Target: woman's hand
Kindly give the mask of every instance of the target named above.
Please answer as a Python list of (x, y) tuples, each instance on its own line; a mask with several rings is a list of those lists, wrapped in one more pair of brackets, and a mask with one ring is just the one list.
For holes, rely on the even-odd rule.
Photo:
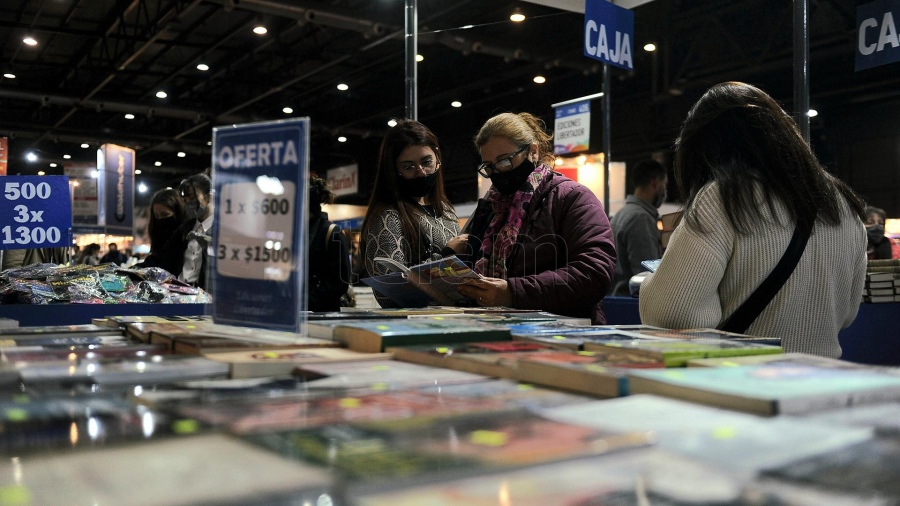
[(449, 240), (445, 247), (453, 250), (455, 254), (462, 254), (466, 253), (466, 246), (469, 238), (469, 234), (461, 234)]
[(474, 300), (481, 306), (510, 306), (512, 302), (512, 296), (506, 280), (497, 278), (482, 278), (477, 280), (473, 279), (467, 279), (458, 287), (458, 291), (465, 296)]

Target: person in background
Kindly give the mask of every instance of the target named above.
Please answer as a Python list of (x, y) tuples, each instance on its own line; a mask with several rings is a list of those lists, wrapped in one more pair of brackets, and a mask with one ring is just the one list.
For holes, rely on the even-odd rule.
[(610, 285), (616, 260), (613, 235), (603, 206), (590, 189), (552, 170), (553, 158), (552, 138), (540, 119), (528, 113), (503, 113), (490, 118), (473, 139), (483, 161), (477, 170), (483, 177), (490, 178), (492, 185), (467, 223), (463, 235), (454, 239), (450, 247), (474, 265), (474, 270), (485, 277), (480, 280), (466, 280), (458, 291), (483, 306), (507, 306), (524, 309), (540, 309), (563, 315), (591, 318), (594, 324), (602, 324), (606, 321), (601, 302)]
[(868, 206), (866, 209), (866, 217), (865, 226), (867, 234), (867, 256), (869, 260), (888, 259), (895, 259), (900, 258), (900, 245), (895, 239), (885, 236), (885, 229), (886, 215), (885, 211), (879, 208)]
[(95, 243), (92, 243), (82, 248), (76, 263), (80, 265), (86, 265), (95, 266), (100, 264), (99, 260), (101, 248), (99, 244)]
[(676, 144), (674, 171), (680, 193), (685, 199), (683, 219), (673, 233), (657, 271), (646, 278), (640, 289), (639, 306), (642, 323), (667, 328), (714, 328), (726, 321), (773, 271), (798, 228), (811, 227), (811, 233), (800, 260), (786, 282), (747, 328), (745, 334), (780, 338), (785, 352), (801, 352), (830, 357), (841, 357), (838, 331), (850, 325), (858, 312), (867, 264), (863, 201), (845, 184), (824, 170), (790, 116), (766, 92), (747, 84), (729, 81), (710, 88), (689, 111)]
[(665, 200), (668, 180), (665, 167), (657, 161), (651, 159), (642, 161), (635, 165), (632, 175), (635, 188), (633, 194), (626, 197), (625, 204), (611, 220), (610, 225), (614, 233), (617, 258), (615, 273), (610, 294), (617, 296), (629, 296), (629, 281), (635, 274), (648, 270), (641, 266), (642, 261), (659, 259), (662, 255), (658, 224), (659, 214), (657, 210)]
[(328, 220), (328, 214), (322, 211), (321, 205), (334, 203), (334, 195), (323, 178), (310, 175), (309, 202), (308, 293), (308, 310), (318, 312), (339, 311), (341, 306), (341, 297), (348, 291), (351, 275), (349, 242), (341, 229)]
[[(414, 120), (400, 120), (386, 135), (381, 145), (375, 184), (361, 231), (361, 245), (366, 271), (370, 276), (387, 274), (387, 270), (373, 261), (377, 257), (391, 258), (407, 267), (440, 257), (440, 253), (449, 240), (459, 233), (458, 218), (444, 191), (441, 163), (442, 159), (437, 137), (424, 125)], [(376, 299), (383, 308), (395, 305), (391, 300), (375, 291)]]
[(123, 266), (128, 262), (128, 257), (124, 254), (118, 250), (117, 243), (109, 243), (108, 248), (108, 252), (100, 258), (100, 263), (114, 263), (119, 266)]
[(183, 180), (179, 186), (179, 192), (184, 202), (186, 221), (174, 232), (161, 251), (159, 261), (159, 266), (170, 272), (180, 280), (201, 288), (206, 288), (207, 263), (211, 241), (210, 235), (214, 218), (214, 205), (212, 199), (212, 182), (206, 174), (200, 173)]
[(146, 258), (134, 267), (165, 267), (161, 265), (164, 247), (185, 221), (185, 212), (184, 203), (179, 191), (169, 187), (159, 190), (152, 196), (150, 206), (150, 215), (147, 230), (150, 242), (150, 251)]

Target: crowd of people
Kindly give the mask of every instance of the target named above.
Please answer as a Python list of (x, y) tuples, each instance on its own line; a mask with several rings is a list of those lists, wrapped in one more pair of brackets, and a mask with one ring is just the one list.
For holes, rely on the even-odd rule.
[[(492, 183), (462, 227), (444, 188), (443, 154), (436, 134), (416, 120), (401, 120), (386, 133), (379, 151), (375, 181), (357, 249), (321, 208), (335, 199), (325, 180), (312, 175), (309, 182), (308, 262), (309, 309), (334, 312), (342, 306), (359, 260), (363, 277), (387, 274), (385, 265), (374, 260), (381, 256), (408, 267), (454, 254), (479, 275), (456, 286), (459, 293), (475, 305), (544, 310), (563, 315), (589, 317), (594, 324), (604, 324), (603, 297), (630, 295), (629, 284), (640, 274), (639, 308), (642, 323), (668, 328), (715, 328), (754, 335), (781, 337), (783, 349), (839, 358), (838, 332), (856, 318), (868, 260), (900, 258), (900, 243), (885, 235), (886, 212), (867, 205), (851, 188), (824, 170), (792, 119), (766, 92), (747, 84), (729, 81), (712, 87), (691, 107), (675, 143), (673, 175), (682, 204), (681, 218), (664, 250), (660, 238), (660, 206), (666, 201), (669, 170), (657, 160), (643, 160), (630, 170), (633, 191), (612, 219), (591, 190), (554, 170), (552, 135), (541, 119), (529, 113), (501, 113), (489, 118), (473, 136), (473, 149), (482, 157), (476, 171)], [(151, 197), (148, 228), (150, 252), (137, 267), (162, 267), (186, 283), (204, 288), (215, 212), (211, 179), (203, 173), (186, 178), (178, 187), (160, 190)], [(105, 255), (94, 242), (66, 261), (87, 265), (132, 263), (130, 253), (109, 242)], [(56, 258), (55, 250), (8, 250), (2, 255), (3, 267)], [(386, 308), (397, 304), (376, 290), (376, 300)], [(645, 261), (659, 261), (654, 273), (646, 273)]]

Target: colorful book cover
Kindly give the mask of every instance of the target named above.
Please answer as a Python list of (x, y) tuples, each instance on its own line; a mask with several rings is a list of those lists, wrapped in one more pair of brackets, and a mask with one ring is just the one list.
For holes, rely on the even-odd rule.
[(519, 362), (518, 373), (518, 380), (603, 397), (616, 397), (628, 394), (626, 370), (630, 368), (662, 368), (666, 366), (660, 361), (647, 357), (612, 350), (608, 352), (597, 352), (583, 351), (572, 354), (566, 353), (554, 353), (527, 357)]
[(441, 367), (501, 378), (513, 379), (517, 377), (516, 369), (518, 361), (526, 357), (549, 352), (551, 348), (545, 345), (520, 341), (502, 341), (498, 342), (486, 342), (427, 345), (400, 347), (390, 347), (386, 350), (393, 353), (394, 359), (437, 367)]
[(486, 376), (447, 369), (430, 367), (393, 360), (376, 360), (359, 362), (341, 362), (303, 365), (295, 369), (295, 374), (307, 380), (307, 388), (311, 391), (335, 390), (374, 391), (388, 391), (433, 386), (438, 387), (445, 385), (485, 381)]
[(352, 350), (363, 352), (383, 352), (386, 347), (438, 343), (459, 343), (479, 341), (498, 341), (511, 339), (509, 331), (506, 327), (488, 324), (483, 322), (417, 319), (361, 322), (338, 326), (334, 329), (333, 336), (336, 341), (343, 343)]
[(753, 343), (739, 342), (723, 339), (703, 339), (699, 338), (689, 340), (671, 339), (658, 341), (641, 339), (633, 341), (596, 341), (583, 343), (585, 350), (596, 351), (611, 347), (634, 353), (639, 353), (663, 360), (668, 367), (684, 367), (689, 359), (698, 358), (724, 357), (784, 353), (780, 347)]
[(355, 361), (383, 360), (392, 358), (390, 353), (366, 354), (340, 348), (281, 348), (277, 349), (230, 352), (215, 352), (203, 353), (206, 358), (219, 362), (229, 364), (231, 378), (240, 378), (285, 375), (291, 373), (297, 366), (313, 363)]
[(629, 388), (631, 393), (650, 393), (769, 416), (781, 414), (796, 414), (864, 404), (900, 400), (900, 376), (883, 374), (876, 370), (860, 369), (845, 369), (776, 363), (772, 364), (738, 367), (669, 369), (660, 371), (630, 371)]

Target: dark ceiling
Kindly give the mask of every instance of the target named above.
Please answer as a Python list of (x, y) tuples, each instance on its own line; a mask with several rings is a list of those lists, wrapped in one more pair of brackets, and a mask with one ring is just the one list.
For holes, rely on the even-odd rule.
[[(308, 116), (312, 127), (311, 161), (314, 171), (357, 161), (370, 179), (378, 144), (390, 118), (405, 115), (404, 0), (3, 0), (0, 4), (0, 71), (16, 76), (0, 78), (0, 135), (10, 136), (10, 174), (61, 173), (64, 153), (76, 161), (93, 161), (96, 146), (108, 142), (135, 148), (142, 179), (153, 189), (209, 167), (212, 126)], [(425, 58), (418, 66), (418, 118), (437, 132), (445, 146), (451, 197), (468, 198), (476, 157), (469, 140), (486, 117), (504, 110), (534, 112), (553, 124), (551, 104), (601, 91), (600, 65), (582, 55), (583, 15), (526, 2), (503, 0), (418, 0), (419, 51)], [(762, 86), (790, 109), (792, 93), (792, 2), (788, 0), (656, 0), (635, 8), (635, 71), (612, 70), (612, 158), (630, 159), (669, 149), (686, 110), (709, 85), (726, 80), (744, 80)], [(820, 110), (866, 101), (891, 101), (899, 95), (897, 66), (853, 73), (856, 1), (810, 0), (811, 104)], [(516, 8), (529, 17), (524, 23), (513, 23), (507, 18)], [(39, 155), (38, 163), (26, 163), (22, 158), (29, 149)], [(640, 48), (651, 41), (660, 48), (652, 54)], [(268, 27), (265, 36), (252, 33), (258, 24)], [(541, 86), (531, 81), (538, 73), (548, 79)], [(28, 35), (37, 40), (35, 47), (21, 42)], [(347, 92), (336, 89), (338, 82), (349, 85)], [(463, 107), (449, 106), (456, 99)]]

